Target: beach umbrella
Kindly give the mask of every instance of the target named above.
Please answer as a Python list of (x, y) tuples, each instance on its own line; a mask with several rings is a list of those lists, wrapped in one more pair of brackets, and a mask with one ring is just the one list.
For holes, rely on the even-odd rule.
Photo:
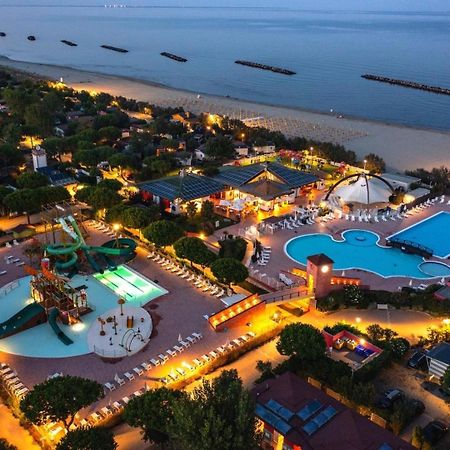
[(343, 270), (341, 274), (342, 277), (346, 276), (345, 275), (345, 270)]
[(412, 278), (409, 282), (409, 286), (412, 286), (413, 282)]
[(442, 285), (443, 284), (445, 283), (445, 277), (442, 277), (440, 281)]
[(182, 337), (180, 333), (178, 337), (178, 342), (181, 342), (182, 341)]

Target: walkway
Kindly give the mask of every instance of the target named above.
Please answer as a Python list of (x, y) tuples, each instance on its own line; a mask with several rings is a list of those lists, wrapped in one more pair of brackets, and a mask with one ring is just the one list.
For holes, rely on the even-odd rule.
[(18, 419), (14, 417), (9, 408), (2, 403), (0, 403), (0, 438), (4, 438), (11, 444), (15, 445), (20, 450), (38, 450), (41, 448), (33, 439), (29, 432), (22, 427)]

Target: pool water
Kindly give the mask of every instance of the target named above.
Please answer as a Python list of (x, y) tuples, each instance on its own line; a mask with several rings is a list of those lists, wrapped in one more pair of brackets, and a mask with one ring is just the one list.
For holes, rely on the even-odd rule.
[(434, 256), (442, 258), (446, 258), (450, 256), (450, 213), (442, 211), (434, 215), (393, 235), (388, 238), (393, 238), (412, 242), (428, 248), (432, 250)]
[(142, 305), (168, 292), (168, 291), (149, 280), (126, 266), (121, 265), (115, 271), (107, 270), (102, 274), (98, 273), (93, 276), (96, 279), (106, 286), (119, 296), (124, 298), (135, 306)]
[(378, 246), (379, 236), (372, 232), (361, 230), (349, 230), (342, 233), (342, 241), (337, 241), (327, 234), (311, 234), (297, 237), (287, 242), (285, 252), (289, 257), (302, 265), (306, 266), (308, 256), (320, 253), (324, 253), (334, 261), (334, 270), (342, 270), (359, 269), (375, 273), (385, 278), (400, 276), (422, 279), (427, 279), (435, 277), (450, 276), (450, 267), (444, 264), (439, 264), (439, 270), (447, 271), (447, 275), (441, 272), (436, 276), (429, 271), (437, 268), (429, 266), (426, 274), (419, 268), (424, 262), (423, 258), (417, 255), (406, 254), (397, 249)]

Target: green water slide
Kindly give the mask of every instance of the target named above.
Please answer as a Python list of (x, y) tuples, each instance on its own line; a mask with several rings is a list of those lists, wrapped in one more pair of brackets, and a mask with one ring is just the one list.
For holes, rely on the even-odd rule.
[(39, 303), (31, 303), (23, 308), (10, 318), (4, 322), (0, 324), (0, 339), (10, 336), (35, 326), (46, 321), (45, 309)]
[(56, 322), (56, 320), (59, 314), (59, 310), (57, 308), (53, 308), (48, 316), (48, 322), (60, 341), (67, 345), (73, 344), (73, 341), (61, 330)]

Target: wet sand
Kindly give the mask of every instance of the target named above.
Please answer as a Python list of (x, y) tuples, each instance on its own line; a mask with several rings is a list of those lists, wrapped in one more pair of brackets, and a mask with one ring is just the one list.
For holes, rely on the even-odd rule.
[(399, 172), (420, 167), (428, 169), (444, 165), (450, 167), (450, 132), (445, 132), (426, 129), (420, 129), (346, 117), (340, 118), (322, 113), (258, 103), (249, 102), (237, 99), (196, 93), (167, 87), (156, 83), (128, 78), (83, 71), (66, 67), (14, 61), (0, 56), (0, 66), (5, 66), (40, 77), (53, 80), (63, 79), (66, 84), (74, 88), (125, 96), (163, 106), (181, 106), (194, 113), (208, 112), (227, 115), (244, 121), (251, 126), (264, 126), (272, 130), (278, 130), (289, 136), (303, 136), (314, 140), (331, 142), (344, 145), (355, 152), (361, 160), (369, 153), (375, 153), (384, 158), (388, 167)]

